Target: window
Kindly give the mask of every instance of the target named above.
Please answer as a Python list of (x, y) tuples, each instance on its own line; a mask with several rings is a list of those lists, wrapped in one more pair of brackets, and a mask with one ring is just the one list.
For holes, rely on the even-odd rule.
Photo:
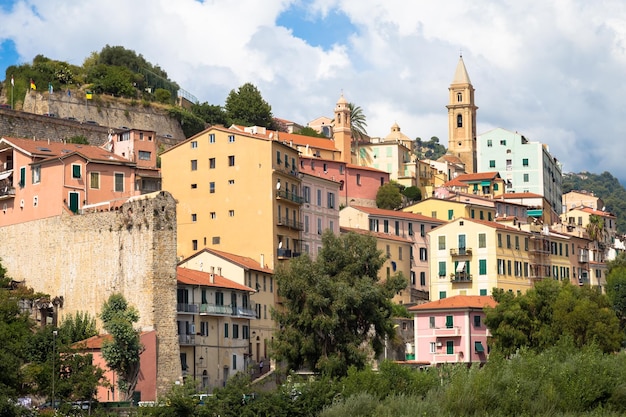
[(327, 200), (328, 208), (332, 209), (335, 208), (335, 197), (334, 193), (330, 192), (329, 192), (327, 196)]
[(479, 262), (479, 275), (487, 275), (487, 261), (484, 259), (480, 259)]
[(233, 135), (229, 135), (228, 138), (228, 142), (230, 143), (234, 143), (235, 141), (235, 136)]
[(489, 166), (490, 168), (494, 168), (496, 167), (496, 163), (495, 160), (490, 160), (489, 162)]
[(216, 212), (210, 212), (210, 218), (212, 219), (216, 219)]
[(237, 324), (233, 324), (232, 334), (232, 338), (236, 339), (239, 338), (239, 325)]
[(91, 172), (90, 175), (90, 188), (95, 189), (99, 189), (100, 187), (100, 173), (98, 172)]
[(77, 179), (81, 178), (81, 165), (76, 164), (72, 164), (72, 178), (76, 178)]
[(322, 191), (318, 189), (316, 195), (317, 193), (317, 206), (322, 206)]
[(445, 277), (446, 273), (446, 262), (444, 261), (439, 261), (438, 265), (439, 267), (439, 276), (441, 277)]
[(228, 338), (229, 336), (229, 325), (228, 323), (224, 323), (224, 338)]
[(228, 155), (228, 166), (235, 166), (235, 157), (234, 155), (230, 155), (229, 157)]
[(480, 293), (478, 293), (482, 296), (486, 296), (487, 294), (487, 290), (485, 289), (480, 289)]
[(526, 158), (525, 157), (522, 161), (523, 168), (524, 167), (528, 167), (529, 165), (528, 159)]
[(484, 233), (479, 233), (478, 236), (478, 247), (481, 248), (486, 248), (486, 234)]
[(474, 318), (474, 327), (478, 328), (481, 327), (481, 316), (479, 315), (475, 315)]
[(408, 225), (408, 234), (409, 236), (413, 236), (413, 223), (409, 222)]
[(444, 236), (438, 236), (438, 249), (441, 250), (445, 250), (446, 248), (446, 237)]
[(197, 184), (193, 183), (192, 185), (191, 183), (191, 188), (193, 189), (197, 189)]
[(192, 222), (196, 222), (197, 220), (197, 215), (196, 213), (192, 213), (191, 216), (191, 220)]
[(235, 184), (235, 180), (234, 179), (230, 179), (229, 181), (228, 179), (228, 183), (229, 185), (233, 185)]
[(420, 274), (420, 284), (421, 286), (425, 286), (426, 284), (426, 273), (423, 271), (421, 271)]
[(529, 182), (529, 174), (525, 173), (524, 175), (523, 173), (523, 182)]
[(193, 251), (198, 250), (198, 241), (196, 240), (192, 240), (192, 249), (195, 250)]
[(209, 134), (209, 143), (215, 143), (215, 134)]
[(420, 248), (420, 260), (423, 261), (427, 261), (427, 248)]
[(502, 236), (499, 232), (497, 235), (498, 247), (501, 248), (502, 248)]
[[(200, 321), (200, 332), (201, 336), (208, 336), (209, 334), (209, 323), (207, 322), (202, 321), (201, 323)], [(206, 304), (205, 302), (204, 304)]]
[(282, 163), (281, 155), (280, 151), (276, 151), (276, 163), (277, 165), (281, 165)]
[(211, 182), (209, 183), (210, 189), (210, 193), (215, 193), (215, 182)]
[(357, 172), (356, 179), (356, 183), (357, 185), (361, 185), (361, 174), (358, 174)]
[(448, 220), (453, 220), (454, 216), (454, 211), (455, 210), (451, 209), (449, 210), (448, 211)]
[(322, 234), (322, 220), (323, 219), (319, 218), (317, 220), (317, 234), (320, 235)]
[(397, 236), (399, 236), (399, 229), (400, 231), (399, 225), (399, 221), (396, 220), (394, 223), (394, 234)]
[(20, 174), (19, 185), (21, 188), (25, 187), (26, 175), (26, 167), (21, 167), (20, 170)]
[(389, 233), (389, 222), (388, 220), (384, 220), (383, 223), (384, 223), (383, 232), (385, 233)]
[(430, 342), (430, 353), (434, 354), (435, 352), (436, 354), (436, 342)]
[(339, 174), (342, 175), (344, 174), (344, 165), (339, 165)]
[(490, 139), (488, 140), (487, 141), (487, 147), (492, 147), (492, 140)]
[(454, 341), (448, 340), (450, 341), (446, 341), (446, 353), (451, 355), (454, 354)]
[(209, 158), (209, 168), (211, 169), (215, 169), (216, 165), (216, 159), (214, 158)]
[(500, 140), (500, 145), (506, 146), (506, 140)]
[(39, 183), (41, 179), (41, 167), (40, 165), (36, 165), (32, 167), (32, 183), (35, 184)]
[(459, 92), (457, 94), (457, 102), (462, 102), (462, 94), (463, 93)]
[(138, 159), (141, 160), (145, 160), (149, 161), (151, 158), (151, 152), (145, 151), (139, 151), (138, 154)]
[(515, 249), (518, 250), (520, 249), (519, 238), (519, 236), (515, 236)]
[(398, 260), (402, 260), (403, 255), (402, 251), (402, 247), (398, 247)]
[(197, 160), (191, 160), (191, 170), (193, 171), (197, 170)]
[[(420, 235), (421, 237), (425, 237), (425, 226), (426, 225), (422, 224), (420, 226)], [(444, 244), (445, 246), (445, 242), (444, 240)]]
[(447, 315), (446, 318), (446, 328), (452, 328), (454, 327), (453, 322), (453, 316), (451, 315)]
[(506, 247), (507, 249), (511, 249), (511, 236), (507, 234), (506, 237)]
[(436, 318), (434, 316), (430, 316), (429, 319), (429, 326), (432, 330), (432, 328), (436, 328), (436, 324), (435, 326), (436, 320), (435, 322)]
[(114, 176), (114, 191), (117, 192), (123, 192), (124, 190), (124, 174), (122, 173), (115, 173)]
[(214, 236), (216, 237), (212, 237), (212, 244), (216, 245), (220, 244), (220, 237), (218, 236)]
[(242, 328), (242, 338), (246, 340), (250, 339), (249, 338), (249, 326), (245, 325), (243, 325)]
[(439, 294), (439, 298), (441, 299), (445, 299), (447, 295), (446, 292), (447, 291), (440, 291)]
[(457, 128), (459, 128), (463, 127), (463, 118), (461, 114), (458, 114), (457, 117)]
[(304, 186), (303, 189), (303, 194), (304, 202), (306, 203), (310, 203), (311, 199), (311, 190), (309, 186)]
[(196, 141), (192, 141), (191, 143), (191, 147), (192, 149), (196, 149), (198, 146), (198, 142)]

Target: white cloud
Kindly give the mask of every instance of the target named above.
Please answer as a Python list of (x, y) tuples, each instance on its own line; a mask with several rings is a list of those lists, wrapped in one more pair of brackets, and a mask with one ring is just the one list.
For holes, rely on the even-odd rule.
[(321, 0), (306, 2), (309, 18), (332, 17), (339, 11), (348, 16), (358, 31), (346, 39), (340, 39), (329, 49), (316, 48), (275, 23), (279, 15), (298, 0), (207, 0), (203, 2), (188, 0), (90, 0), (22, 0), (0, 11), (0, 41), (14, 39), (22, 62), (28, 62), (38, 54), (79, 64), (93, 51), (98, 51), (105, 45), (121, 45), (142, 54), (149, 61), (162, 67), (174, 81), (203, 101), (222, 105), (229, 91), (247, 82), (255, 83), (272, 107), (275, 115), (304, 124), (319, 115), (330, 116), (341, 92), (365, 111), (371, 136), (385, 136), (395, 121), (409, 137), (439, 137), (447, 145), (447, 113), (448, 88), (461, 50), (476, 92), (479, 134), (495, 126), (517, 131), (549, 145), (552, 153), (564, 163), (564, 171), (608, 171), (626, 180), (626, 167), (621, 160), (626, 150), (626, 141), (622, 140), (626, 118), (622, 101), (626, 88), (622, 80), (626, 64), (626, 3), (619, 0), (589, 2), (584, 0), (526, 1), (427, 1)]

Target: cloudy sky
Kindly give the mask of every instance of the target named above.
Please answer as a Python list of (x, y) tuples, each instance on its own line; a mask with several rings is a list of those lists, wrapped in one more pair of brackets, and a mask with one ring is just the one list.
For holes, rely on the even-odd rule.
[(303, 124), (321, 115), (330, 116), (340, 94), (364, 109), (370, 136), (385, 136), (395, 121), (410, 138), (438, 136), (447, 147), (447, 91), (461, 52), (476, 93), (479, 134), (495, 127), (518, 131), (531, 140), (548, 144), (552, 154), (563, 163), (563, 172), (608, 172), (626, 181), (626, 107), (622, 101), (626, 99), (626, 2), (622, 0), (551, 0), (501, 1), (353, 0), (175, 0), (0, 0), (0, 78), (4, 78), (7, 65), (30, 63), (37, 54), (79, 65), (90, 53), (108, 45), (121, 45), (138, 53), (165, 70), (170, 77), (202, 102), (223, 105), (228, 92), (249, 81), (256, 85), (272, 107), (274, 115)]

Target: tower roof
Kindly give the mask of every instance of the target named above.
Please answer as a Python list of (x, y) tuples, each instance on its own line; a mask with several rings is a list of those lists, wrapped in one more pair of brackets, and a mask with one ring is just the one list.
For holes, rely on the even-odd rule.
[(471, 84), (471, 82), (465, 66), (464, 63), (462, 56), (460, 56), (456, 69), (452, 84)]

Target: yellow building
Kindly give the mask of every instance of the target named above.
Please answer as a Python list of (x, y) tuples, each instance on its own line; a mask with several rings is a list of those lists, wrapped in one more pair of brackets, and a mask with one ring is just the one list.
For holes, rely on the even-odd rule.
[(495, 207), (494, 203), (481, 199), (472, 198), (468, 196), (466, 201), (461, 201), (438, 198), (428, 198), (403, 209), (403, 211), (419, 214), (445, 221), (451, 221), (455, 219), (464, 217), (469, 218), (475, 218), (481, 220), (491, 220), (495, 218)]
[(183, 259), (206, 247), (256, 259), (264, 267), (275, 269), (277, 261), (297, 256), (300, 252), (300, 233), (303, 227), (301, 222), (300, 209), (302, 202), (297, 150), (272, 138), (272, 133), (262, 132), (252, 133), (219, 127), (211, 127), (161, 154), (163, 189), (169, 191), (177, 201), (177, 255)]
[[(355, 233), (374, 236), (377, 241), (377, 249), (383, 252), (386, 258), (385, 262), (379, 271), (378, 275), (379, 279), (384, 281), (391, 276), (401, 272), (408, 282), (411, 272), (411, 251), (412, 241), (406, 237), (354, 228), (346, 227), (340, 227), (340, 233)], [(392, 301), (399, 304), (409, 304), (413, 303), (411, 296), (411, 286), (409, 282), (407, 288), (401, 291), (394, 297)]]
[(515, 228), (493, 222), (464, 218), (459, 218), (428, 232), (431, 245), (430, 278), (430, 296), (432, 301), (456, 295), (491, 295), (494, 287), (517, 293), (522, 293), (532, 286), (531, 271), (534, 262), (531, 250), (531, 233)]

